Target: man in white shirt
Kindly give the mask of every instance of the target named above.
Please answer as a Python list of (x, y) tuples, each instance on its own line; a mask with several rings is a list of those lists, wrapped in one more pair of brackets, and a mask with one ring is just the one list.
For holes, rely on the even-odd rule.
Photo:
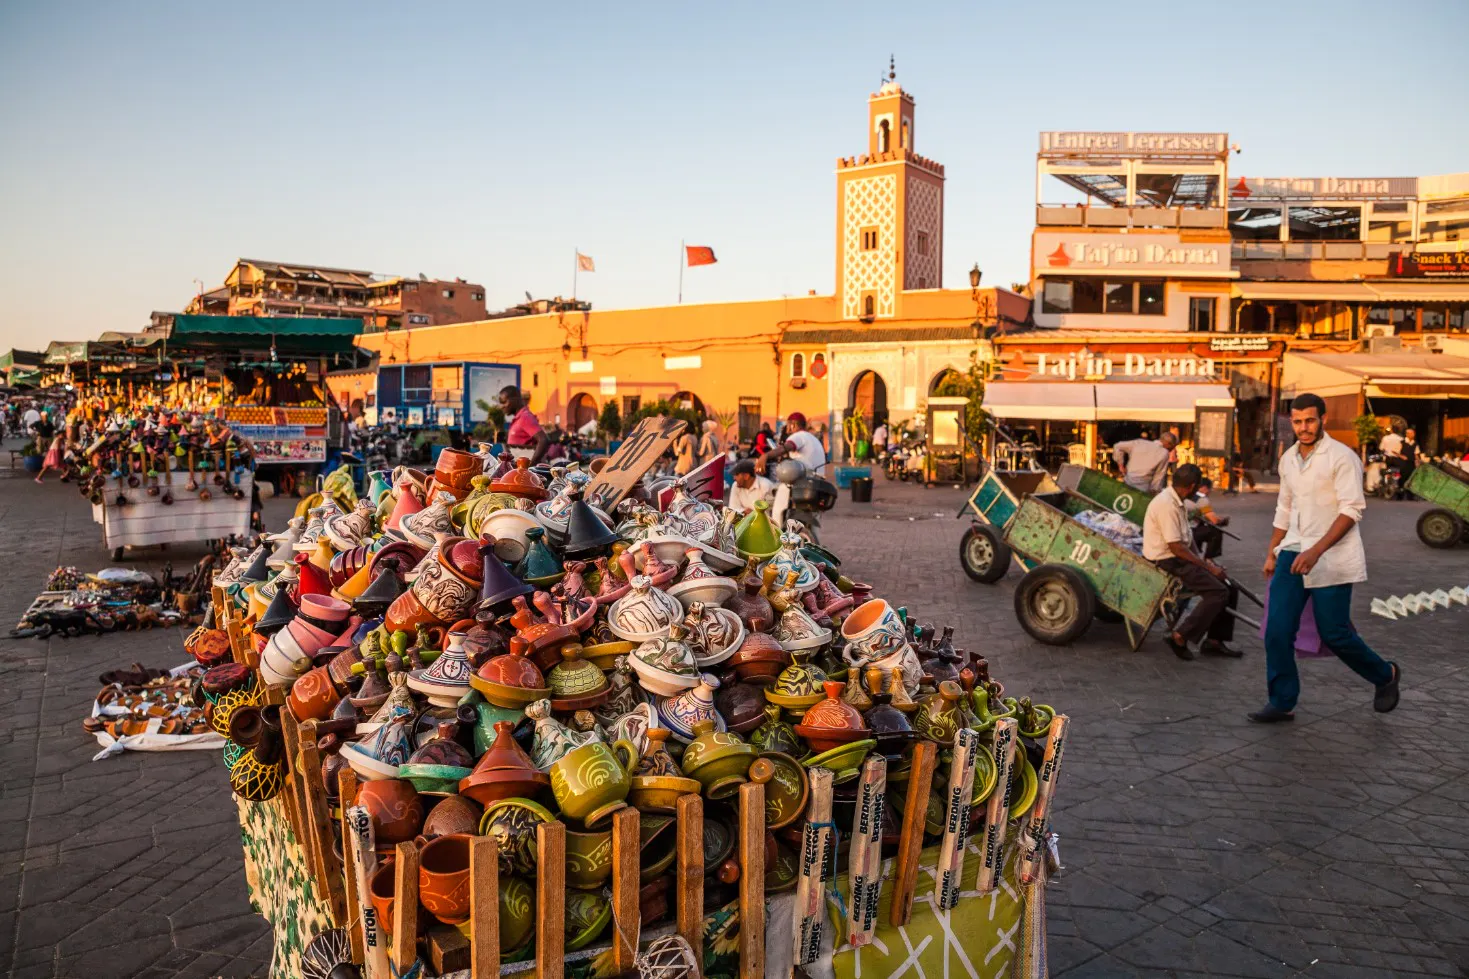
[(31, 405), (24, 413), (22, 420), (23, 429), (28, 433), (32, 433), (41, 420), (42, 416), (35, 406)]
[(1320, 640), (1342, 661), (1375, 687), (1374, 710), (1385, 713), (1395, 709), (1399, 699), (1400, 668), (1376, 654), (1358, 635), (1350, 620), (1351, 585), (1367, 580), (1364, 550), (1358, 526), (1365, 510), (1361, 465), (1356, 453), (1331, 437), (1324, 430), (1325, 401), (1313, 394), (1298, 395), (1291, 404), (1291, 422), (1297, 441), (1279, 460), (1280, 486), (1272, 538), (1263, 571), (1271, 579), (1266, 634), (1268, 704), (1247, 717), (1255, 723), (1291, 722), (1300, 691), (1294, 644), (1305, 604), (1310, 598)]
[(772, 501), (776, 487), (774, 481), (756, 474), (754, 459), (741, 459), (735, 463), (732, 469), (733, 483), (728, 494), (728, 506), (737, 513), (744, 513), (753, 509), (756, 502), (763, 499), (768, 503)]
[(1202, 475), (1198, 466), (1184, 463), (1175, 471), (1171, 486), (1152, 498), (1143, 521), (1143, 556), (1180, 580), (1196, 597), (1193, 607), (1177, 622), (1165, 641), (1180, 659), (1192, 660), (1196, 657), (1189, 643), (1203, 640), (1201, 651), (1207, 654), (1238, 658), (1242, 653), (1226, 644), (1233, 636), (1233, 617), (1225, 610), (1236, 606), (1237, 590), (1225, 582), (1226, 574), (1223, 568), (1199, 556), (1193, 548), (1189, 518), (1184, 501), (1198, 488)]
[(762, 456), (757, 465), (757, 470), (763, 472), (773, 463), (788, 457), (796, 459), (805, 465), (808, 475), (821, 475), (827, 463), (825, 449), (820, 439), (807, 430), (807, 420), (802, 412), (792, 412), (787, 419), (787, 428), (783, 438), (783, 444), (777, 449)]
[(1113, 448), (1113, 458), (1123, 476), (1123, 481), (1133, 488), (1152, 493), (1158, 493), (1165, 488), (1167, 470), (1173, 450), (1178, 443), (1177, 434), (1165, 430), (1156, 441), (1142, 438), (1117, 443)]

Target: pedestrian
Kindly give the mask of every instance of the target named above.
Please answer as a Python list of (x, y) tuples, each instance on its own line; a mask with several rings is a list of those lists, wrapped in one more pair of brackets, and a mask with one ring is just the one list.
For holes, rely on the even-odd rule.
[(702, 428), (702, 433), (697, 450), (698, 463), (701, 465), (710, 461), (723, 452), (721, 442), (717, 433), (718, 423), (713, 419), (703, 421)]
[(687, 427), (675, 438), (671, 448), (674, 457), (674, 473), (678, 476), (685, 476), (698, 465), (698, 442)]
[(886, 419), (880, 419), (871, 436), (871, 449), (874, 456), (879, 455), (886, 450), (889, 438), (889, 431)]
[(547, 453), (550, 443), (536, 416), (530, 410), (520, 389), (515, 385), (507, 385), (498, 394), (499, 405), (507, 422), (506, 445), (514, 458), (527, 458), (532, 465), (538, 463)]
[(756, 456), (762, 456), (772, 450), (775, 444), (775, 436), (768, 422), (762, 422), (761, 426), (756, 435), (753, 442), (753, 451)]
[(22, 417), (22, 428), (24, 433), (29, 434), (34, 434), (34, 430), (40, 423), (42, 419), (41, 412), (37, 409), (35, 404), (31, 403), (25, 411)]
[(1408, 427), (1405, 432), (1402, 441), (1401, 454), (1404, 460), (1402, 477), (1404, 487), (1411, 477), (1420, 460), (1420, 449), (1416, 437), (1416, 428)]
[(1197, 597), (1193, 606), (1164, 640), (1180, 659), (1193, 660), (1196, 656), (1190, 644), (1202, 640), (1201, 651), (1206, 654), (1238, 658), (1243, 653), (1227, 644), (1233, 637), (1234, 618), (1226, 609), (1236, 608), (1238, 590), (1228, 582), (1225, 569), (1195, 552), (1185, 502), (1198, 488), (1203, 474), (1195, 464), (1183, 464), (1174, 472), (1171, 486), (1156, 495), (1148, 505), (1143, 522), (1143, 556), (1164, 571), (1177, 578)]
[[(50, 443), (43, 460), (41, 469), (34, 481), (38, 484), (42, 483), (45, 475), (48, 471), (54, 469), (64, 474), (65, 470), (63, 458), (63, 444), (65, 440), (64, 433), (58, 431), (51, 438)], [(42, 437), (38, 436), (38, 443)]]
[(1213, 560), (1221, 555), (1224, 535), (1221, 529), (1229, 524), (1229, 517), (1215, 513), (1209, 498), (1213, 485), (1210, 477), (1202, 477), (1193, 496), (1184, 500), (1191, 519), (1196, 519), (1193, 530), (1194, 545), (1206, 559)]
[(1156, 441), (1145, 438), (1140, 438), (1118, 443), (1113, 447), (1113, 457), (1123, 477), (1124, 482), (1136, 489), (1156, 494), (1164, 489), (1167, 477), (1167, 470), (1174, 449), (1178, 443), (1178, 436), (1171, 431), (1164, 431)]
[(1384, 660), (1358, 635), (1349, 617), (1353, 584), (1367, 580), (1365, 553), (1358, 525), (1365, 511), (1361, 462), (1353, 451), (1324, 431), (1325, 402), (1315, 394), (1300, 394), (1291, 403), (1290, 419), (1297, 442), (1279, 458), (1280, 486), (1273, 533), (1263, 571), (1270, 580), (1266, 632), (1268, 704), (1247, 717), (1255, 723), (1291, 722), (1300, 691), (1294, 644), (1307, 600), (1312, 601), (1316, 628), (1323, 645), (1375, 688), (1374, 710), (1385, 714), (1398, 706), (1401, 671), (1397, 663)]

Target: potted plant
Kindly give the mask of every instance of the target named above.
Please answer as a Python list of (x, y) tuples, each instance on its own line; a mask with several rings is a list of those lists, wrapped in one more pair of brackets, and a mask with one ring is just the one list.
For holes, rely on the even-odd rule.
[(22, 451), (22, 460), (25, 471), (34, 475), (41, 471), (44, 454), (39, 445), (37, 440), (27, 441)]

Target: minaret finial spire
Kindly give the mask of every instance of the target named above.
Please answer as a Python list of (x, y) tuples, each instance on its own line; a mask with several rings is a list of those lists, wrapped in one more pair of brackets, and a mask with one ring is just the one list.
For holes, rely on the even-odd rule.
[(890, 53), (890, 64), (888, 77), (890, 81), (895, 81), (896, 76), (895, 67), (895, 56)]

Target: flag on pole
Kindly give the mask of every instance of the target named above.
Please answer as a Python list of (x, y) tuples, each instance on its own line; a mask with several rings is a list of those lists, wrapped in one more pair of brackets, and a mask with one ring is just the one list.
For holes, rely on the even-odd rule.
[(578, 271), (595, 272), (595, 267), (594, 262), (591, 256), (576, 252), (577, 267)]
[(686, 246), (686, 265), (690, 267), (713, 264), (717, 262), (713, 249), (707, 246)]

